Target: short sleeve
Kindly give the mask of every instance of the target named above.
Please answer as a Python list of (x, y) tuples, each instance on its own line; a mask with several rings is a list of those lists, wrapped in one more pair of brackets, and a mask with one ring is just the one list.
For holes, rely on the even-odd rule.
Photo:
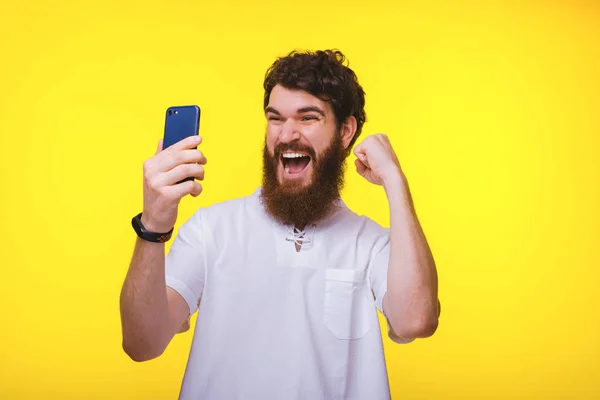
[(191, 316), (198, 308), (204, 286), (206, 271), (206, 260), (205, 247), (203, 243), (203, 225), (200, 212), (199, 210), (180, 227), (176, 236), (165, 259), (165, 274), (166, 284), (180, 294), (188, 304), (190, 311)]
[(405, 344), (415, 340), (412, 338), (399, 338), (393, 331), (383, 308), (383, 298), (387, 291), (387, 278), (390, 250), (389, 230), (386, 229), (386, 234), (379, 238), (374, 247), (373, 251), (374, 255), (369, 264), (368, 271), (369, 283), (375, 299), (375, 304), (378, 309), (386, 319), (389, 338), (396, 343)]

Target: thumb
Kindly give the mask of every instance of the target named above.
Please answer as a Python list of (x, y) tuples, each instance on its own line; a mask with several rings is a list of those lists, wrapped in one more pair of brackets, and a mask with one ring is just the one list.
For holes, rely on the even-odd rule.
[(158, 143), (158, 147), (156, 152), (155, 155), (159, 153), (163, 150), (163, 139), (160, 139)]
[(363, 143), (361, 143), (354, 148), (354, 153), (357, 158), (366, 165), (366, 156), (365, 152), (363, 148)]
[(359, 161), (363, 164), (368, 168), (369, 166), (367, 157), (365, 153), (363, 152), (357, 152), (356, 155)]
[(358, 173), (363, 177), (367, 169), (367, 167), (360, 159), (356, 159), (355, 161), (355, 165)]

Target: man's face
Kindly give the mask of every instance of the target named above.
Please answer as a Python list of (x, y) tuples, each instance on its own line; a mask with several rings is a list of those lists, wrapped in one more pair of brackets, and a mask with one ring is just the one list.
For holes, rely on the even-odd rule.
[(301, 226), (325, 217), (331, 209), (343, 185), (344, 151), (347, 144), (342, 138), (337, 128), (335, 116), (329, 104), (304, 91), (287, 89), (278, 85), (273, 88), (266, 111), (267, 129), (263, 154), (263, 197), (267, 211), (282, 223)]
[(335, 116), (329, 103), (327, 103), (308, 93), (300, 90), (292, 90), (278, 85), (273, 88), (265, 114), (267, 122), (266, 145), (270, 155), (277, 160), (276, 176), (279, 183), (298, 188), (307, 187), (312, 181), (316, 158), (328, 148), (337, 132)]

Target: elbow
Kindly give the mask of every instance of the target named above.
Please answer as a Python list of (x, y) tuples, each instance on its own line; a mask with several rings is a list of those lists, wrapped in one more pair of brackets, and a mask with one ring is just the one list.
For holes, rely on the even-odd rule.
[(394, 322), (390, 320), (391, 327), (398, 336), (408, 338), (427, 338), (432, 336), (437, 330), (439, 323), (437, 316), (428, 316), (421, 316), (412, 320), (406, 320)]
[(431, 337), (437, 330), (439, 323), (439, 319), (434, 316), (427, 319), (419, 325), (417, 327), (419, 335), (416, 337), (424, 338)]
[(149, 361), (158, 357), (163, 353), (164, 349), (152, 348), (148, 346), (135, 346), (124, 340), (122, 343), (122, 347), (124, 351), (129, 357), (132, 360), (136, 362), (142, 362)]

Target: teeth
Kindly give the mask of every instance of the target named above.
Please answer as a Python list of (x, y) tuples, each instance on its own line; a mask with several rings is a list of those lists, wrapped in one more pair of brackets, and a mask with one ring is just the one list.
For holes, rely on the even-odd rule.
[(283, 158), (296, 158), (303, 157), (307, 156), (305, 154), (297, 153), (284, 153), (283, 156)]

